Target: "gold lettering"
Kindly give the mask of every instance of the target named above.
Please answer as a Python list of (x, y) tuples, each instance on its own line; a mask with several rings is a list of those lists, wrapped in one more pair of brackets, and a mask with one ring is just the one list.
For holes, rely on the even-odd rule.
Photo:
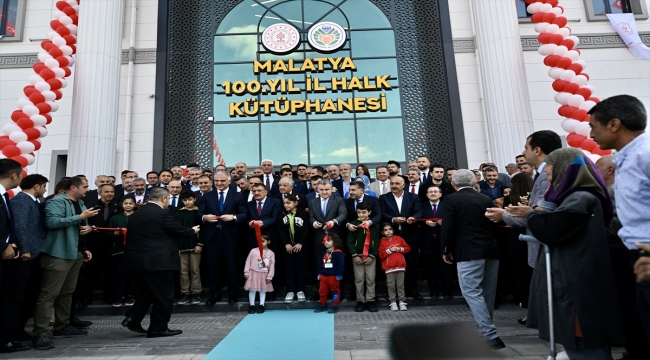
[(307, 58), (306, 58), (302, 65), (301, 69), (299, 69), (303, 72), (307, 71), (308, 70), (313, 72), (317, 70), (316, 69), (311, 59)]
[(365, 104), (366, 99), (364, 98), (355, 98), (354, 101), (354, 107), (356, 112), (366, 112), (366, 102)]
[(244, 116), (244, 114), (242, 110), (243, 102), (238, 102), (240, 103), (230, 103), (229, 106), (229, 113), (230, 117), (240, 116)]
[(302, 71), (301, 68), (298, 68), (294, 67), (294, 61), (293, 59), (289, 59), (289, 67), (288, 71), (291, 72), (300, 72)]
[(379, 110), (381, 106), (380, 107), (379, 99), (377, 98), (368, 98), (367, 101), (367, 107), (368, 111), (372, 111), (374, 112)]
[(344, 99), (337, 99), (338, 110), (339, 112), (343, 112), (345, 110), (351, 113), (355, 112), (354, 111), (353, 98)]
[(320, 111), (320, 99), (317, 99), (313, 102), (309, 100), (306, 100), (305, 105), (305, 112), (310, 114), (313, 112), (319, 113)]
[(376, 89), (376, 86), (372, 84), (370, 84), (369, 78), (368, 76), (364, 76), (363, 79), (363, 89), (368, 90), (372, 89)]
[(382, 93), (380, 96), (381, 106), (381, 111), (387, 111), (387, 102), (386, 95)]
[(324, 69), (324, 64), (327, 60), (327, 58), (314, 58), (314, 60), (317, 64), (318, 62), (318, 71), (323, 71)]
[(283, 72), (287, 72), (288, 70), (283, 60), (278, 60), (273, 68), (273, 73)]
[(338, 111), (337, 108), (332, 100), (333, 99), (326, 99), (321, 110), (322, 113), (332, 112), (336, 112)]
[(376, 85), (377, 89), (392, 89), (392, 87), (388, 82), (388, 78), (391, 76), (389, 75), (386, 75), (382, 76), (376, 76)]
[(259, 61), (255, 60), (254, 63), (254, 73), (257, 74), (261, 72), (270, 72), (272, 67), (272, 61), (268, 60), (262, 64)]
[(275, 112), (280, 115), (286, 115), (290, 110), (290, 103), (286, 97), (280, 97), (276, 100), (275, 105)]
[(272, 79), (267, 79), (266, 81), (270, 88), (270, 92), (273, 94), (276, 94), (278, 90), (277, 89), (281, 79), (271, 80)]
[(306, 78), (306, 90), (307, 92), (311, 92), (312, 90), (312, 80), (311, 75), (307, 75)]
[(338, 91), (341, 86), (341, 90), (345, 91), (347, 88), (347, 79), (348, 78), (344, 77), (340, 79), (336, 78), (331, 78), (331, 87), (332, 91)]
[(260, 104), (263, 107), (263, 111), (264, 115), (270, 115), (271, 111), (271, 106), (272, 106), (274, 102), (272, 101), (261, 101)]
[(315, 78), (313, 79), (314, 85), (314, 91), (317, 92), (326, 92), (327, 90), (327, 88), (319, 84), (320, 79), (319, 78)]
[(301, 91), (302, 90), (298, 87), (294, 87), (293, 79), (289, 79), (288, 82), (288, 92), (291, 93), (300, 93)]
[(291, 114), (296, 114), (298, 109), (304, 109), (305, 105), (305, 102), (302, 100), (291, 100), (291, 106), (290, 104), (291, 110)]
[(341, 66), (341, 71), (348, 70), (357, 70), (357, 69), (351, 58), (347, 57), (345, 57)]
[(347, 89), (348, 91), (357, 90), (363, 90), (362, 84), (361, 83), (358, 77), (354, 76), (356, 77), (352, 77), (349, 84)]
[(332, 66), (332, 70), (334, 71), (338, 71), (338, 66), (342, 59), (340, 58), (328, 58), (328, 60)]

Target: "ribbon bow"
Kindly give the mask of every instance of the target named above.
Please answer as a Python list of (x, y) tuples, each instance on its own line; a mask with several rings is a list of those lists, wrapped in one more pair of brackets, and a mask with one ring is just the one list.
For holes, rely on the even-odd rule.
[(365, 238), (363, 250), (362, 254), (363, 258), (367, 258), (369, 253), (370, 239), (370, 228), (368, 224), (367, 223), (363, 223), (359, 225), (358, 224), (358, 228), (363, 228), (365, 232)]
[(255, 228), (255, 233), (259, 250), (260, 254), (260, 258), (262, 261), (263, 266), (266, 267), (266, 263), (264, 262), (263, 253), (264, 255), (263, 248), (263, 242), (260, 225), (255, 221), (253, 223), (254, 230)]
[(331, 229), (331, 225), (330, 227), (329, 223), (326, 223), (324, 227), (323, 228), (325, 232), (325, 235), (322, 241), (322, 244), (326, 244), (325, 243), (329, 237), (329, 230)]
[(126, 243), (127, 233), (127, 229), (125, 228), (109, 228), (99, 227), (95, 227), (94, 230), (101, 231), (120, 231), (123, 235), (123, 244), (125, 247)]

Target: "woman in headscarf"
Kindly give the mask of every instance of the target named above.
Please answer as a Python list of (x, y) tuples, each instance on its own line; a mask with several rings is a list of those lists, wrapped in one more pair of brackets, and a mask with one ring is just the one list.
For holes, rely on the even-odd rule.
[[(570, 359), (612, 359), (609, 344), (622, 344), (623, 335), (616, 292), (606, 236), (606, 225), (612, 217), (612, 205), (606, 186), (592, 161), (580, 149), (564, 148), (553, 151), (546, 159), (544, 171), (552, 184), (545, 196), (545, 201), (558, 206), (553, 212), (547, 212), (539, 207), (527, 214), (527, 223), (533, 235), (550, 248), (556, 342), (562, 344)], [(538, 258), (531, 282), (527, 327), (539, 328), (539, 337), (549, 341), (549, 321), (545, 255)], [(546, 204), (548, 209), (554, 205)]]
[(366, 175), (357, 175), (356, 180), (358, 181), (362, 181), (364, 184), (364, 194), (369, 196), (378, 197), (376, 192), (375, 192), (369, 188), (370, 182), (369, 177)]

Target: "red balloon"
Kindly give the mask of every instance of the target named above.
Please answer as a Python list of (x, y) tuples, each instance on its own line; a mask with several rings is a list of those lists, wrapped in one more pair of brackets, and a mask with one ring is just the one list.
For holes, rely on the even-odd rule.
[(13, 156), (15, 157), (11, 157), (11, 159), (20, 163), (23, 168), (27, 166), (28, 166), (28, 161), (22, 156)]
[(55, 79), (56, 75), (51, 69), (47, 68), (40, 71), (39, 74), (43, 79), (49, 82), (50, 80)]
[(561, 105), (558, 109), (558, 114), (561, 116), (565, 116), (563, 115), (565, 110), (568, 106), (569, 105)]
[(11, 146), (16, 144), (11, 140), (7, 138), (2, 138), (4, 139), (0, 139), (0, 149), (2, 149), (7, 146)]
[(40, 114), (43, 114), (51, 112), (51, 110), (52, 110), (50, 105), (46, 103), (40, 103), (35, 105), (39, 110)]
[(578, 108), (573, 106), (567, 106), (564, 111), (564, 113), (563, 115), (567, 118), (572, 118), (572, 114), (577, 110), (578, 110)]
[(594, 148), (599, 148), (598, 144), (592, 139), (588, 138), (587, 139), (583, 141), (580, 145), (580, 148), (587, 151), (591, 152)]
[(24, 95), (28, 97), (30, 95), (35, 92), (37, 92), (39, 91), (35, 89), (33, 85), (28, 85), (23, 88)]
[(41, 134), (39, 130), (35, 128), (27, 128), (29, 129), (24, 129), (24, 133), (28, 136), (28, 140), (34, 140), (40, 138)]
[(32, 68), (36, 73), (40, 73), (41, 70), (48, 68), (42, 62), (38, 62), (34, 64), (33, 64)]
[(542, 18), (542, 21), (545, 22), (551, 23), (555, 20), (556, 16), (554, 13), (545, 13)]
[[(50, 124), (52, 122), (52, 118), (50, 114), (42, 114), (46, 119), (46, 124)], [(56, 94), (56, 91), (55, 92)]]
[(71, 45), (75, 43), (76, 41), (76, 39), (71, 35), (67, 35), (62, 37), (66, 40), (66, 44), (68, 45)]
[(572, 118), (576, 120), (583, 121), (583, 120), (587, 114), (587, 111), (583, 109), (579, 109), (575, 111), (574, 111), (572, 115)]
[(48, 50), (48, 53), (54, 58), (61, 56), (63, 56), (63, 52), (57, 47), (53, 47)]
[(565, 87), (565, 86), (569, 84), (569, 82), (564, 80), (558, 79), (559, 80), (555, 80), (552, 85), (553, 89), (558, 92), (563, 92)]
[(531, 4), (540, 0), (526, 0), (524, 1), (528, 4)]
[(21, 150), (15, 145), (11, 145), (3, 147), (2, 152), (5, 157), (10, 158), (17, 156), (21, 154)]
[(567, 92), (574, 94), (580, 89), (580, 86), (578, 84), (574, 83), (570, 83), (566, 85), (564, 91)]
[(40, 149), (42, 144), (39, 141), (35, 140), (27, 140), (30, 142), (35, 146), (35, 151), (39, 150)]
[(581, 95), (582, 96), (587, 100), (591, 97), (592, 92), (590, 89), (586, 88), (580, 88), (576, 93), (577, 95)]
[(574, 71), (574, 72), (579, 75), (583, 68), (579, 63), (573, 63), (566, 69)]
[(584, 118), (580, 121), (586, 122), (590, 122), (591, 115), (586, 115), (585, 118)]
[(67, 67), (69, 64), (69, 63), (68, 59), (62, 56), (58, 56), (60, 57), (56, 57), (55, 60), (58, 61), (61, 68)]
[(69, 77), (71, 75), (71, 71), (69, 67), (68, 68), (67, 66), (62, 68), (64, 71), (64, 77)]
[(68, 28), (64, 26), (58, 26), (55, 31), (61, 36), (70, 35), (70, 32)]
[(542, 44), (548, 44), (550, 41), (550, 39), (553, 34), (547, 33), (541, 33), (538, 37), (538, 41)]
[(56, 31), (57, 28), (62, 26), (64, 25), (57, 20), (52, 20), (50, 23), (51, 28)]
[(563, 57), (559, 59), (556, 66), (564, 69), (568, 69), (568, 67), (572, 64), (572, 60), (570, 58), (566, 57)]
[(565, 27), (567, 25), (568, 21), (568, 19), (567, 18), (563, 16), (560, 16), (553, 19), (552, 23), (557, 25), (561, 28)]
[(71, 6), (66, 2), (64, 1), (58, 1), (56, 2), (56, 6), (59, 10), (63, 11), (66, 8)]
[(53, 44), (51, 41), (52, 40), (43, 40), (41, 43), (41, 47), (45, 50), (47, 51), (47, 48), (46, 47)]
[(590, 80), (590, 76), (586, 73), (581, 73), (578, 75), (583, 75), (584, 76), (589, 80)]
[(51, 89), (56, 90), (60, 89), (62, 87), (62, 83), (57, 79), (53, 78), (55, 79), (51, 79), (47, 80), (47, 83), (50, 85)]
[[(55, 100), (60, 100), (62, 97), (62, 93), (58, 90), (53, 90), (51, 91), (55, 93), (55, 96), (56, 94)], [(68, 68), (64, 68), (64, 70), (66, 69), (70, 69)]]
[(570, 50), (572, 50), (574, 48), (575, 44), (572, 39), (565, 39), (561, 41), (559, 45), (565, 46), (566, 47)]
[(74, 14), (76, 15), (69, 15), (69, 17), (73, 20), (73, 24), (76, 25), (78, 25), (78, 15)]
[(22, 118), (27, 118), (27, 115), (25, 114), (20, 110), (15, 110), (11, 115), (11, 119), (15, 122), (16, 122)]
[(73, 51), (72, 54), (76, 54), (76, 45), (72, 44), (74, 45), (70, 45), (70, 47), (71, 47)]
[(560, 34), (553, 34), (550, 38), (550, 42), (555, 44), (558, 45), (564, 40), (564, 37)]
[(77, 14), (73, 7), (68, 7), (63, 10), (62, 10), (65, 14), (69, 16)]
[(564, 13), (564, 9), (563, 7), (559, 5), (555, 5), (555, 7), (559, 8), (561, 11), (561, 13)]
[(596, 97), (590, 97), (588, 100), (592, 101), (596, 103), (599, 103), (600, 101), (600, 99)]
[(604, 156), (611, 155), (612, 151), (610, 150), (602, 150), (599, 145), (591, 150), (592, 153), (597, 155)]
[(580, 147), (580, 145), (583, 141), (587, 139), (585, 136), (575, 133), (570, 133), (570, 134), (566, 136), (567, 144), (572, 147), (576, 148)]
[(547, 61), (547, 65), (553, 67), (557, 66), (557, 61), (562, 57), (558, 55), (549, 55), (546, 57)]
[(544, 2), (551, 5), (551, 6), (556, 7), (558, 5), (559, 1), (560, 0), (545, 0)]
[(22, 129), (32, 128), (34, 127), (34, 123), (31, 119), (27, 118), (21, 118), (15, 123)]
[(531, 21), (537, 23), (541, 22), (543, 21), (543, 17), (545, 14), (546, 13), (537, 12), (531, 16)]
[(32, 93), (29, 97), (30, 101), (35, 104), (37, 104), (42, 103), (46, 101), (45, 97), (40, 93), (38, 92), (34, 93)]
[(49, 44), (44, 45), (45, 52), (46, 51), (48, 51), (54, 47), (55, 47), (57, 46), (51, 43)]

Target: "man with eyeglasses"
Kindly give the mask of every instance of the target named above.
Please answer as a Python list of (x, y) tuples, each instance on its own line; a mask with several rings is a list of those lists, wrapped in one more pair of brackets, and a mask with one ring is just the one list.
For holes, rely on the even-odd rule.
[(421, 250), (425, 263), (426, 277), (431, 298), (441, 297), (448, 298), (452, 298), (451, 285), (453, 274), (453, 265), (446, 264), (442, 258), (440, 233), (442, 222), (442, 215), (443, 203), (441, 200), (442, 196), (442, 192), (439, 186), (430, 185), (426, 191), (426, 195), (427, 201), (421, 201), (422, 213), (423, 218), (430, 219), (440, 219), (438, 220), (428, 220), (425, 222), (420, 222)]

